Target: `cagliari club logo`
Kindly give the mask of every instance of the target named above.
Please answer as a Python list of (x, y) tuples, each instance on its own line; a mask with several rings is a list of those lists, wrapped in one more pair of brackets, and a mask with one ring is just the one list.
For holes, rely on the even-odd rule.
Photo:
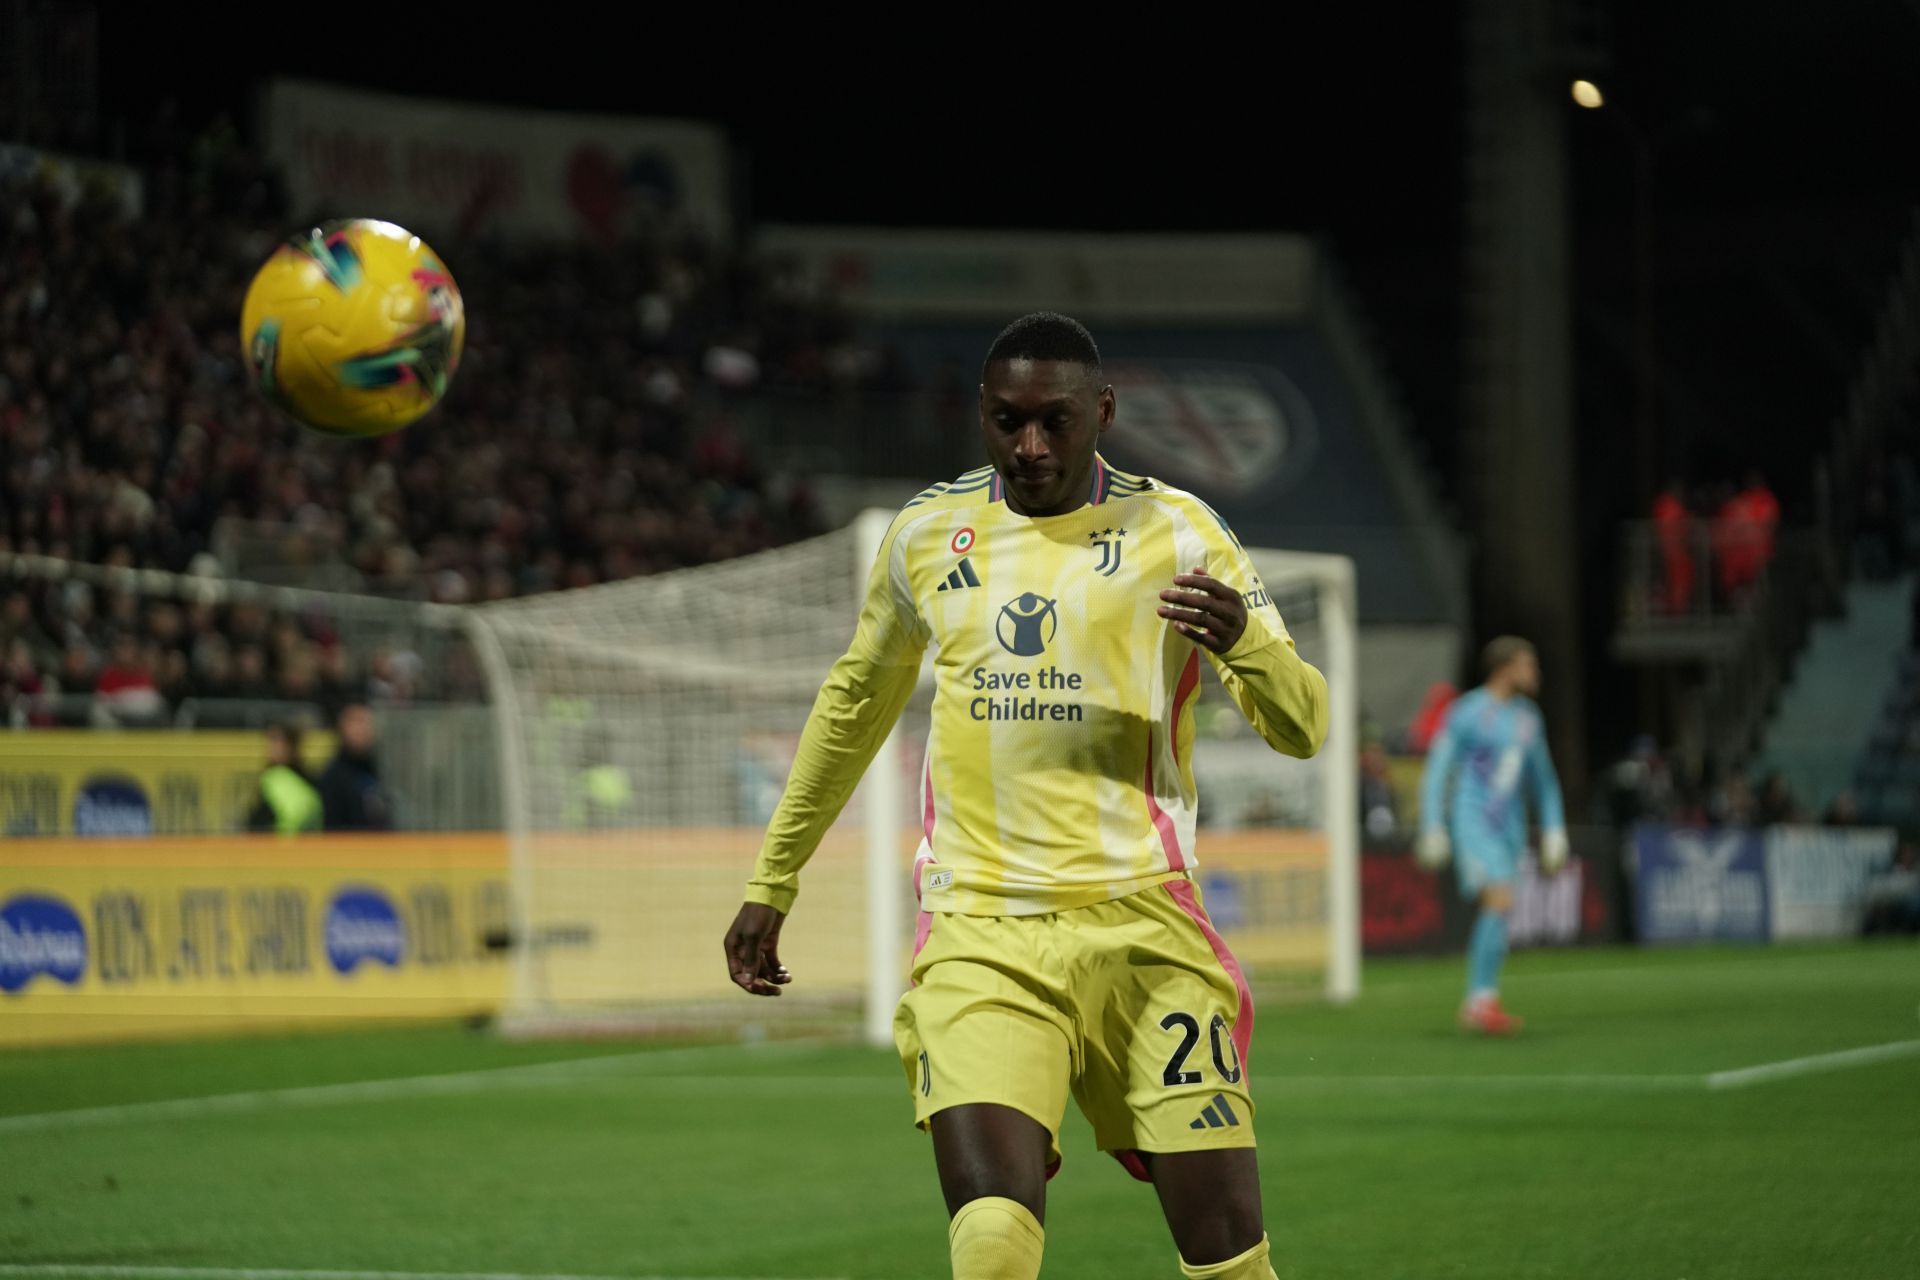
[(1120, 402), (1110, 447), (1133, 468), (1182, 484), (1231, 496), (1284, 490), (1304, 475), (1314, 453), (1316, 426), (1312, 408), (1292, 380), (1278, 368), (1209, 361), (1112, 361), (1105, 367)]
[(996, 637), (1007, 651), (1017, 656), (1029, 657), (1042, 655), (1058, 633), (1057, 601), (1028, 592), (1017, 597), (1003, 606), (996, 621)]

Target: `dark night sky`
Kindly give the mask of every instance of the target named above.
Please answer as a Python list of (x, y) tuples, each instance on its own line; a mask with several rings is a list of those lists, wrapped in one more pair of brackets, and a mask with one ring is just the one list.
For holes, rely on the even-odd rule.
[[(746, 157), (752, 215), (762, 220), (1109, 228), (1271, 228), (1327, 231), (1358, 246), (1448, 241), (1458, 200), (1459, 4), (1288, 5), (1257, 38), (1216, 27), (1209, 34), (1094, 26), (999, 32), (977, 22), (920, 30), (865, 48), (816, 24), (792, 31), (719, 25), (595, 37), (608, 24), (564, 5), (540, 6), (541, 25), (497, 28), (471, 19), (476, 10), (420, 6), (335, 27), (295, 7), (257, 10), (216, 44), (169, 6), (109, 6), (103, 20), (109, 108), (136, 120), (169, 90), (196, 109), (244, 108), (249, 79), (279, 71), (430, 94), (556, 107), (699, 117), (723, 122)], [(1613, 0), (1614, 82), (1650, 127), (1704, 105), (1719, 121), (1710, 146), (1696, 148), (1664, 197), (1703, 205), (1916, 188), (1908, 149), (1882, 145), (1896, 130), (1920, 141), (1910, 68), (1920, 62), (1920, 8), (1906, 0), (1846, 0), (1818, 7), (1787, 0)], [(258, 51), (238, 65), (234, 41)]]

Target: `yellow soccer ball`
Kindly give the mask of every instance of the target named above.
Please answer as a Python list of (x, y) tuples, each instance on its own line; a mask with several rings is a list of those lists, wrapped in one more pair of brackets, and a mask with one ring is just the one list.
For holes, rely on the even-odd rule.
[(389, 222), (358, 219), (326, 224), (295, 236), (274, 252), (252, 280), (242, 308), (241, 339), (255, 383), (267, 399), (304, 424), (324, 433), (350, 437), (377, 437), (407, 426), (431, 409), (446, 392), (462, 353), (465, 323), (461, 295), (448, 269), (420, 238)]

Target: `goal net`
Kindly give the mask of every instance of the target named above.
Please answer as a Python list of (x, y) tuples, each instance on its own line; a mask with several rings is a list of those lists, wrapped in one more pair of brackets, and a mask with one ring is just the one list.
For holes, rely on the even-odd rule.
[[(517, 910), (513, 993), (502, 1025), (511, 1033), (617, 1028), (781, 1030), (784, 1025), (837, 1021), (883, 1043), (906, 975), (914, 925), (909, 867), (919, 836), (914, 805), (933, 689), (927, 673), (906, 713), (803, 875), (799, 905), (782, 932), (781, 955), (796, 979), (779, 1000), (749, 1000), (727, 981), (721, 946), (823, 676), (849, 642), (868, 570), (893, 513), (869, 512), (842, 531), (719, 564), (580, 590), (509, 600), (475, 609), (472, 632), (490, 688)], [(1302, 765), (1269, 752), (1211, 679), (1200, 709), (1201, 880), (1212, 914), (1250, 967), (1308, 975), (1338, 999), (1357, 991), (1358, 924), (1351, 563), (1339, 558), (1252, 551), (1304, 654), (1329, 674), (1336, 730), (1322, 759)]]

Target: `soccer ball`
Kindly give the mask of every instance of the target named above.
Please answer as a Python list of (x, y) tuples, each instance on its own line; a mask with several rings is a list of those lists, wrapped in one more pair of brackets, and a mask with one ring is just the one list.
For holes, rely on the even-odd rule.
[(464, 308), (459, 290), (444, 264), (421, 239), (391, 222), (358, 219), (326, 224), (298, 234), (274, 252), (252, 280), (243, 305), (240, 337), (256, 384), (267, 399), (310, 428), (333, 435), (365, 438), (389, 434), (418, 419), (440, 401), (457, 367), (464, 340)]

